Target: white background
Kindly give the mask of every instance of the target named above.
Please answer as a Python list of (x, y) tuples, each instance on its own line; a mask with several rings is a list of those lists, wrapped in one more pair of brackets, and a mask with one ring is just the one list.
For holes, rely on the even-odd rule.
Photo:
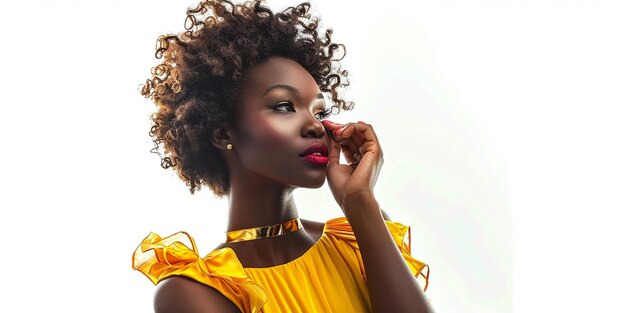
[[(624, 312), (623, 283), (626, 279), (623, 254), (626, 160), (624, 115), (626, 74), (625, 5), (617, 1), (313, 1), (313, 14), (320, 13), (324, 27), (332, 27), (335, 41), (346, 44), (348, 52), (342, 64), (351, 74), (351, 86), (345, 97), (356, 102), (354, 111), (330, 118), (342, 122), (362, 120), (374, 125), (385, 153), (385, 163), (375, 191), (378, 201), (394, 220), (412, 226), (413, 255), (431, 266), (431, 280), (427, 292), (437, 312)], [(182, 31), (186, 9), (193, 1), (5, 1), (1, 6), (1, 163), (0, 230), (3, 241), (0, 259), (4, 312), (58, 311), (69, 312), (150, 312), (154, 286), (140, 273), (131, 270), (131, 253), (150, 230), (165, 236), (183, 229), (194, 235), (202, 254), (207, 253), (224, 238), (227, 199), (218, 200), (206, 189), (193, 197), (173, 172), (160, 169), (158, 156), (150, 153), (149, 115), (155, 107), (136, 90), (156, 63), (153, 46), (159, 34)], [(326, 185), (318, 190), (296, 190), (300, 217), (322, 221), (341, 215)], [(270, 8), (281, 9), (298, 1), (271, 1)]]

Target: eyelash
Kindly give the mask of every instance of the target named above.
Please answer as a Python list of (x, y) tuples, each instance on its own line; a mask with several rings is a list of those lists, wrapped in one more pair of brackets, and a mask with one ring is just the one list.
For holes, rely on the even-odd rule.
[[(329, 116), (332, 112), (332, 107), (318, 113), (321, 117), (320, 116), (320, 120), (322, 120)], [(290, 105), (293, 109), (293, 105), (292, 102), (288, 101), (284, 101), (277, 104), (277, 105), (273, 107), (275, 109), (279, 107)]]

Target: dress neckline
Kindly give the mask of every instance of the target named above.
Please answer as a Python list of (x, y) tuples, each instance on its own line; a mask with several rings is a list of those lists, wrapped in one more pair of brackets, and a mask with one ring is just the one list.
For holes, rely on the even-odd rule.
[[(327, 225), (326, 221), (323, 226), (322, 234), (318, 240), (301, 255), (296, 258), (285, 263), (275, 265), (267, 267), (243, 267), (244, 270), (260, 271), (265, 270), (276, 269), (288, 266), (300, 260), (310, 254), (313, 250), (317, 248), (323, 240), (326, 235)], [(223, 249), (231, 249), (234, 255), (236, 256), (235, 251), (228, 247)], [(237, 257), (237, 261), (241, 264), (241, 263)]]

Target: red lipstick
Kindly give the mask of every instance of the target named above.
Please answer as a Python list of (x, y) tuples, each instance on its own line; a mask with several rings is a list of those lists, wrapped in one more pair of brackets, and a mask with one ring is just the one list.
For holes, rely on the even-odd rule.
[(317, 165), (321, 165), (326, 166), (328, 163), (328, 147), (322, 143), (316, 142), (309, 147), (304, 153), (299, 156), (306, 161)]

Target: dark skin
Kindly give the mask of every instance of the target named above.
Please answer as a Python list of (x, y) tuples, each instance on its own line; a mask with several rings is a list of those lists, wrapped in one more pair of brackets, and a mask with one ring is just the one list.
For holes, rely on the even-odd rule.
[[(371, 125), (359, 123), (340, 124), (322, 120), (320, 114), (326, 106), (318, 85), (310, 74), (296, 62), (287, 58), (274, 56), (256, 66), (248, 73), (237, 108), (236, 122), (233, 127), (215, 130), (212, 137), (213, 144), (220, 149), (227, 164), (231, 180), (229, 199), (230, 212), (227, 231), (274, 224), (298, 217), (298, 213), (292, 193), (297, 187), (320, 188), (327, 178), (332, 194), (353, 228), (362, 255), (373, 312), (434, 312), (417, 281), (403, 259), (383, 221), (389, 217), (380, 208), (372, 192), (383, 163), (382, 150)], [(304, 228), (282, 236), (220, 245), (215, 249), (228, 247), (234, 250), (243, 267), (268, 267), (286, 263), (299, 257), (315, 244), (322, 234), (323, 223), (302, 220)], [(172, 277), (160, 283), (155, 296), (155, 312), (239, 312), (235, 305), (213, 288), (182, 277)], [(311, 164), (301, 159), (300, 155), (314, 142), (320, 142), (329, 148), (329, 162), (327, 166)], [(349, 164), (339, 164), (340, 152)], [(234, 145), (232, 150), (225, 149), (228, 143)]]

